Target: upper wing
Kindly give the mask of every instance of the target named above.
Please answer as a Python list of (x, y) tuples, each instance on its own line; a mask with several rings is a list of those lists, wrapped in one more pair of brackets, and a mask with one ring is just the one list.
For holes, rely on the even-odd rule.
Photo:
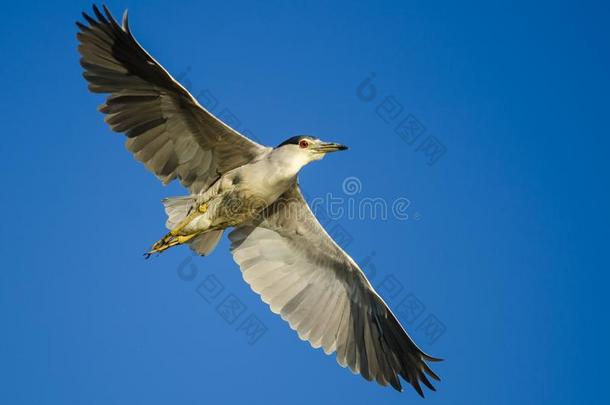
[(264, 147), (240, 134), (223, 123), (202, 107), (190, 93), (170, 76), (168, 72), (140, 46), (130, 32), (126, 12), (121, 27), (104, 5), (105, 16), (94, 6), (95, 19), (82, 13), (89, 26), (76, 22), (80, 30), (77, 35), (82, 66), (91, 91), (110, 94), (99, 110), (106, 114), (105, 120), (115, 132), (124, 132), (127, 137), (126, 146), (134, 156), (166, 184), (176, 178), (193, 193), (206, 189), (220, 174), (246, 163), (264, 151)]
[(301, 339), (308, 340), (314, 348), (322, 347), (328, 355), (336, 350), (338, 363), (369, 380), (373, 379), (383, 385), (391, 384), (396, 390), (401, 390), (399, 375), (411, 384), (423, 396), (419, 381), (434, 390), (425, 374), (439, 380), (425, 362), (440, 360), (429, 356), (420, 350), (407, 334), (391, 311), (370, 284), (357, 264), (334, 242), (315, 218), (296, 184), (272, 204), (256, 222), (238, 227), (229, 235), (232, 252), (243, 273), (244, 280), (269, 304), (272, 311), (281, 315), (299, 335)]

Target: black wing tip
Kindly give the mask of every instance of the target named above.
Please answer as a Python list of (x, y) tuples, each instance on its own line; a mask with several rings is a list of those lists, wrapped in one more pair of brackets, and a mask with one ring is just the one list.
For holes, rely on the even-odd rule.
[(81, 32), (85, 32), (89, 30), (90, 28), (84, 24), (80, 21), (76, 21), (75, 23), (77, 27)]
[[(92, 5), (93, 15), (97, 18), (94, 18), (89, 14), (85, 11), (81, 12), (82, 16), (89, 25), (89, 27), (79, 21), (76, 22), (78, 28), (84, 31), (98, 25), (112, 25), (116, 24), (118, 26), (117, 22), (110, 10), (103, 2), (101, 5), (101, 10), (94, 2)], [(129, 32), (128, 20), (128, 11), (129, 10), (125, 9), (122, 20), (122, 27), (125, 31)]]
[[(101, 23), (107, 24), (108, 22), (105, 17), (101, 12), (95, 3), (92, 7), (95, 15)], [(106, 9), (105, 5), (101, 6), (105, 9)]]
[(420, 395), (421, 398), (425, 398), (425, 396), (423, 391), (421, 387), (418, 382), (418, 379), (411, 383), (411, 384), (419, 395)]
[[(420, 382), (424, 384), (427, 388), (434, 392), (437, 391), (430, 381), (422, 371), (417, 377), (405, 378), (405, 379), (413, 388), (420, 397), (425, 399), (425, 394), (420, 384)], [(396, 391), (401, 393), (405, 392), (405, 391), (401, 384), (400, 379), (397, 378), (397, 381), (392, 381), (392, 378), (388, 381), (390, 386)], [(376, 380), (380, 385), (387, 386), (387, 382)], [(440, 381), (436, 375), (431, 375), (435, 380)]]
[[(428, 378), (428, 376), (439, 383), (441, 380), (439, 376), (431, 370), (425, 362), (428, 358), (432, 361), (442, 361), (443, 359), (432, 357), (424, 354), (424, 356), (421, 360), (420, 366), (414, 375), (405, 371), (400, 373), (401, 377), (411, 385), (421, 398), (425, 398), (424, 392), (420, 384), (421, 383), (435, 393), (437, 390)], [(398, 387), (392, 385), (398, 392), (403, 392), (399, 382)]]
[[(83, 24), (79, 21), (77, 21), (77, 25), (80, 29), (84, 31), (88, 30), (93, 27), (97, 26), (101, 23), (103, 23), (103, 21), (99, 21), (94, 18), (86, 12), (82, 10), (81, 15), (84, 20), (85, 20), (88, 25)], [(98, 17), (99, 11), (94, 3), (92, 7), (93, 11), (93, 13), (96, 17), (100, 18)]]
[(93, 26), (97, 25), (98, 23), (95, 19), (88, 14), (84, 11), (80, 13), (82, 14), (81, 15), (86, 21), (89, 25), (90, 27)]
[(433, 391), (436, 391), (435, 387), (434, 387), (425, 375), (426, 374), (422, 373), (421, 374), (419, 378), (422, 383), (428, 388)]

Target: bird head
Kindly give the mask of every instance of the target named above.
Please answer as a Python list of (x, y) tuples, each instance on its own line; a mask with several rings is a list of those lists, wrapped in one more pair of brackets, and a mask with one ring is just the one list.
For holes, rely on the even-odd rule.
[(349, 149), (347, 146), (337, 143), (323, 141), (316, 137), (307, 135), (301, 135), (299, 136), (294, 136), (286, 140), (276, 147), (276, 149), (285, 151), (296, 158), (304, 161), (304, 163), (308, 163), (312, 161), (321, 159), (328, 153)]

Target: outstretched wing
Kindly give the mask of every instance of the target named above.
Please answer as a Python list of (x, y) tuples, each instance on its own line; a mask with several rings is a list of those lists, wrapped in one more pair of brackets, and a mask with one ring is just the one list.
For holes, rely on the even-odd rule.
[(336, 351), (338, 363), (369, 380), (375, 380), (382, 385), (390, 384), (397, 390), (402, 390), (399, 376), (406, 380), (423, 396), (419, 382), (434, 390), (426, 375), (439, 379), (425, 362), (438, 360), (422, 352), (411, 339), (391, 311), (370, 284), (359, 267), (332, 239), (315, 218), (296, 184), (268, 208), (256, 222), (236, 228), (229, 236), (232, 243), (231, 249), (235, 260), (239, 265), (245, 279), (270, 307), (273, 312), (281, 315), (298, 334), (301, 339), (309, 341), (314, 348), (322, 347), (327, 355)]
[(106, 114), (105, 120), (114, 131), (125, 133), (127, 149), (165, 184), (176, 178), (193, 193), (206, 189), (220, 174), (246, 163), (262, 153), (266, 148), (247, 138), (223, 123), (202, 107), (188, 91), (170, 76), (166, 70), (140, 46), (130, 31), (126, 11), (121, 27), (104, 5), (104, 14), (94, 5), (95, 19), (83, 13), (88, 25), (77, 22), (80, 32), (76, 35), (80, 43), (78, 49), (82, 57), (80, 62), (85, 70), (84, 75), (92, 92), (109, 94), (105, 103), (100, 106), (100, 111)]

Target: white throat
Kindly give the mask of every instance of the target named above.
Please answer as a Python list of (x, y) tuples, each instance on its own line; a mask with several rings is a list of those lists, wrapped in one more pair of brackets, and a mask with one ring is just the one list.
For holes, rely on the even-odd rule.
[(297, 145), (294, 146), (277, 148), (272, 150), (269, 155), (269, 160), (276, 168), (283, 175), (290, 178), (296, 176), (303, 166), (315, 160), (321, 159), (324, 155), (322, 154), (315, 154), (305, 150), (299, 149)]

